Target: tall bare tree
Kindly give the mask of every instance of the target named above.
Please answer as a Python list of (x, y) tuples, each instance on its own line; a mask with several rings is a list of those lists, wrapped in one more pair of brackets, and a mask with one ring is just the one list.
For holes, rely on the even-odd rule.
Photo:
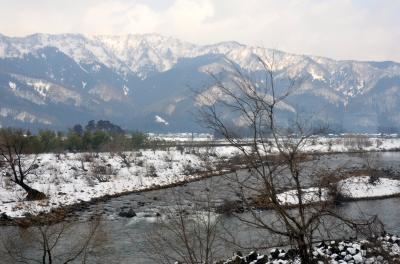
[[(300, 79), (289, 79), (278, 83), (276, 77), (276, 62), (274, 56), (268, 60), (258, 58), (258, 63), (263, 72), (262, 78), (248, 75), (238, 68), (231, 61), (231, 69), (228, 73), (229, 78), (218, 76), (210, 74), (215, 82), (213, 88), (197, 93), (197, 101), (200, 105), (200, 117), (202, 122), (217, 134), (222, 136), (234, 147), (239, 150), (250, 172), (246, 177), (237, 176), (235, 181), (243, 202), (249, 210), (251, 217), (242, 217), (239, 213), (237, 216), (242, 222), (268, 231), (273, 234), (286, 238), (288, 242), (296, 246), (302, 263), (312, 263), (311, 248), (314, 237), (326, 231), (325, 225), (328, 218), (332, 218), (344, 225), (354, 228), (364, 225), (369, 225), (368, 221), (357, 221), (353, 219), (349, 219), (337, 213), (332, 207), (334, 197), (322, 185), (314, 186), (320, 176), (315, 164), (304, 166), (307, 157), (304, 149), (315, 130), (299, 117), (287, 102), (288, 97), (297, 90), (301, 83)], [(264, 206), (273, 210), (276, 220), (272, 221), (263, 218), (257, 211), (252, 209), (255, 205)], [(277, 116), (286, 111), (295, 116), (294, 121), (288, 126), (281, 123)], [(234, 123), (242, 125), (242, 131), (247, 131), (245, 143), (243, 144), (242, 133), (238, 133)]]
[(28, 144), (28, 139), (24, 135), (22, 131), (13, 130), (9, 129), (2, 129), (0, 132), (0, 157), (2, 157), (4, 163), (6, 164), (5, 169), (6, 169), (5, 174), (9, 176), (10, 180), (21, 187), (27, 192), (26, 200), (39, 200), (47, 198), (45, 194), (33, 188), (26, 183), (26, 179), (30, 176), (35, 175), (35, 170), (39, 167), (36, 163), (36, 155), (26, 155)]
[[(173, 203), (173, 207), (165, 209), (162, 213), (166, 217), (159, 217), (157, 227), (146, 235), (146, 246), (151, 249), (151, 253), (149, 257), (156, 263), (179, 263), (196, 264), (200, 263), (207, 264), (216, 263), (214, 262), (223, 256), (219, 254), (221, 245), (219, 239), (221, 229), (220, 226), (221, 216), (214, 212), (215, 205), (212, 192), (203, 197), (194, 197), (194, 194), (186, 193), (175, 190), (170, 193)], [(206, 190), (211, 186), (205, 185)]]
[(99, 232), (101, 222), (100, 216), (95, 216), (92, 221), (86, 225), (82, 232), (76, 233), (77, 226), (73, 223), (67, 222), (63, 222), (55, 224), (46, 224), (38, 226), (11, 228), (8, 233), (6, 228), (1, 234), (2, 247), (0, 247), (0, 252), (2, 255), (2, 259), (8, 263), (28, 263), (49, 264), (58, 263), (62, 264), (75, 263), (87, 263), (89, 256), (89, 252), (98, 247), (104, 242), (100, 237), (103, 233)]

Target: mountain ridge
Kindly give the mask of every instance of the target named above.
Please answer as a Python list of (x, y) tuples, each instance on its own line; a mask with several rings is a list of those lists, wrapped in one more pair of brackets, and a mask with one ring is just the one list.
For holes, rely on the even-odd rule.
[[(150, 130), (163, 130), (194, 129), (193, 122), (186, 116), (178, 115), (181, 120), (174, 120), (178, 110), (176, 105), (181, 105), (183, 111), (193, 111), (193, 101), (184, 89), (186, 85), (199, 88), (210, 81), (207, 71), (219, 73), (225, 71), (229, 66), (226, 62), (231, 61), (236, 63), (240, 69), (256, 77), (261, 70), (258, 58), (265, 59), (274, 55), (276, 62), (276, 77), (281, 80), (298, 77), (306, 80), (292, 104), (296, 105), (315, 97), (326, 102), (331, 109), (329, 114), (336, 125), (346, 130), (376, 130), (380, 127), (400, 127), (400, 118), (396, 104), (398, 99), (397, 93), (400, 86), (400, 64), (393, 61), (372, 61), (336, 60), (319, 56), (298, 55), (277, 50), (248, 46), (235, 41), (229, 41), (206, 45), (198, 45), (157, 34), (101, 35), (88, 36), (80, 34), (46, 34), (39, 33), (21, 37), (10, 37), (0, 34), (0, 95), (9, 97), (16, 102), (13, 106), (3, 97), (0, 101), (0, 123), (6, 125), (15, 124), (15, 117), (25, 112), (39, 120), (48, 115), (43, 108), (66, 108), (77, 107), (79, 112), (88, 113), (80, 118), (85, 119), (93, 117), (122, 119), (125, 126), (132, 127), (132, 122)], [(58, 127), (69, 126), (71, 118), (52, 116), (45, 122)], [(367, 113), (369, 117), (358, 118), (355, 125), (349, 124), (348, 117)], [(160, 126), (154, 116), (162, 117), (170, 125)], [(386, 124), (378, 124), (381, 115), (388, 115)], [(313, 102), (309, 101), (309, 105), (301, 106), (310, 110)], [(130, 113), (129, 118), (123, 119), (126, 113)], [(163, 94), (164, 98), (160, 99), (158, 94)], [(34, 111), (40, 105), (43, 109)], [(13, 112), (17, 113), (13, 117), (9, 113)], [(150, 122), (139, 121), (144, 118)], [(192, 124), (187, 127), (184, 122)], [(34, 84), (29, 78), (36, 80)], [(376, 120), (371, 123), (368, 119)], [(145, 106), (142, 102), (149, 102)]]

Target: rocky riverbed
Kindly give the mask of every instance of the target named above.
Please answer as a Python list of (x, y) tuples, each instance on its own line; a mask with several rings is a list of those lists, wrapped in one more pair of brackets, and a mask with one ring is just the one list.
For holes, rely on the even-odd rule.
[[(369, 239), (370, 240), (336, 241), (327, 241), (319, 243), (314, 247), (312, 253), (314, 263), (330, 263), (334, 264), (339, 263), (363, 263), (367, 264), (400, 263), (400, 239), (398, 236), (390, 234), (382, 234), (381, 236)], [(275, 248), (264, 254), (253, 251), (247, 255), (244, 255), (240, 252), (236, 252), (234, 256), (228, 260), (219, 262), (219, 264), (291, 264), (300, 264), (301, 262), (297, 254), (296, 250), (292, 249), (285, 250)]]

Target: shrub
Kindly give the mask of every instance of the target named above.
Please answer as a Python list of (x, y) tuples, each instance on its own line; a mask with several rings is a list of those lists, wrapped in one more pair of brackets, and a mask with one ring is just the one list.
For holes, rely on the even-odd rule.
[(344, 195), (339, 186), (338, 183), (333, 183), (328, 186), (328, 193), (335, 205), (339, 205), (348, 200), (348, 196)]
[(170, 163), (172, 162), (172, 158), (171, 155), (167, 154), (165, 154), (164, 159), (165, 162)]
[(94, 180), (95, 178), (98, 182), (102, 183), (100, 182), (109, 182), (111, 178), (111, 176), (110, 175), (98, 174), (93, 174)]
[(196, 171), (194, 167), (192, 165), (190, 161), (189, 162), (183, 165), (183, 171), (184, 175), (194, 175), (192, 174), (196, 173)]
[(143, 167), (144, 165), (144, 161), (142, 160), (137, 160), (136, 164), (138, 165), (136, 166)]
[(111, 177), (111, 173), (112, 175), (113, 173), (111, 169), (111, 166), (107, 165), (102, 165), (94, 163), (93, 165), (92, 163), (92, 171), (91, 169), (92, 177), (95, 179), (99, 182), (106, 182), (110, 181)]
[(179, 144), (176, 148), (182, 155), (184, 151), (185, 150), (184, 146), (180, 145)]
[(122, 152), (119, 152), (118, 155), (120, 158), (122, 163), (126, 165), (128, 168), (131, 167), (131, 161), (130, 156), (129, 156), (126, 154)]
[(85, 153), (81, 155), (81, 160), (84, 162), (93, 162), (94, 160), (94, 158), (92, 154), (90, 153)]
[(155, 166), (152, 164), (148, 166), (147, 169), (147, 177), (158, 177)]
[(375, 185), (379, 183), (380, 181), (380, 179), (378, 175), (376, 175), (378, 174), (373, 172), (369, 177), (368, 179), (368, 183), (372, 185)]

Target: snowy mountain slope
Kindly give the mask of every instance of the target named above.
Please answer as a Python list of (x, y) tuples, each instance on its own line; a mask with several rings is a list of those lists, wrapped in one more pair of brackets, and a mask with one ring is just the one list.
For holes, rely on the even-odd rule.
[[(36, 34), (24, 37), (8, 37), (0, 34), (0, 106), (18, 112), (25, 112), (38, 117), (34, 120), (51, 120), (51, 126), (63, 127), (92, 118), (113, 119), (131, 128), (159, 129), (159, 124), (154, 123), (155, 116), (168, 116), (169, 127), (160, 129), (194, 129), (193, 116), (194, 100), (190, 90), (201, 88), (210, 84), (209, 72), (229, 74), (230, 61), (236, 63), (237, 67), (251, 75), (258, 76), (262, 70), (258, 62), (258, 58), (269, 59), (273, 56), (277, 79), (298, 78), (303, 80), (301, 86), (289, 101), (290, 106), (307, 113), (318, 112), (324, 116), (321, 120), (329, 119), (338, 127), (349, 130), (374, 130), (400, 127), (399, 103), (398, 92), (400, 88), (400, 64), (393, 62), (377, 62), (337, 61), (327, 58), (286, 53), (281, 51), (248, 46), (235, 42), (225, 42), (209, 45), (196, 45), (173, 38), (152, 34), (116, 36), (88, 36), (77, 34), (62, 34), (58, 35)], [(81, 113), (73, 118), (70, 113)], [(23, 125), (24, 121), (13, 118), (19, 122)], [(261, 77), (258, 85), (263, 86)], [(2, 125), (10, 123), (3, 120)], [(14, 115), (6, 115), (10, 119)]]

